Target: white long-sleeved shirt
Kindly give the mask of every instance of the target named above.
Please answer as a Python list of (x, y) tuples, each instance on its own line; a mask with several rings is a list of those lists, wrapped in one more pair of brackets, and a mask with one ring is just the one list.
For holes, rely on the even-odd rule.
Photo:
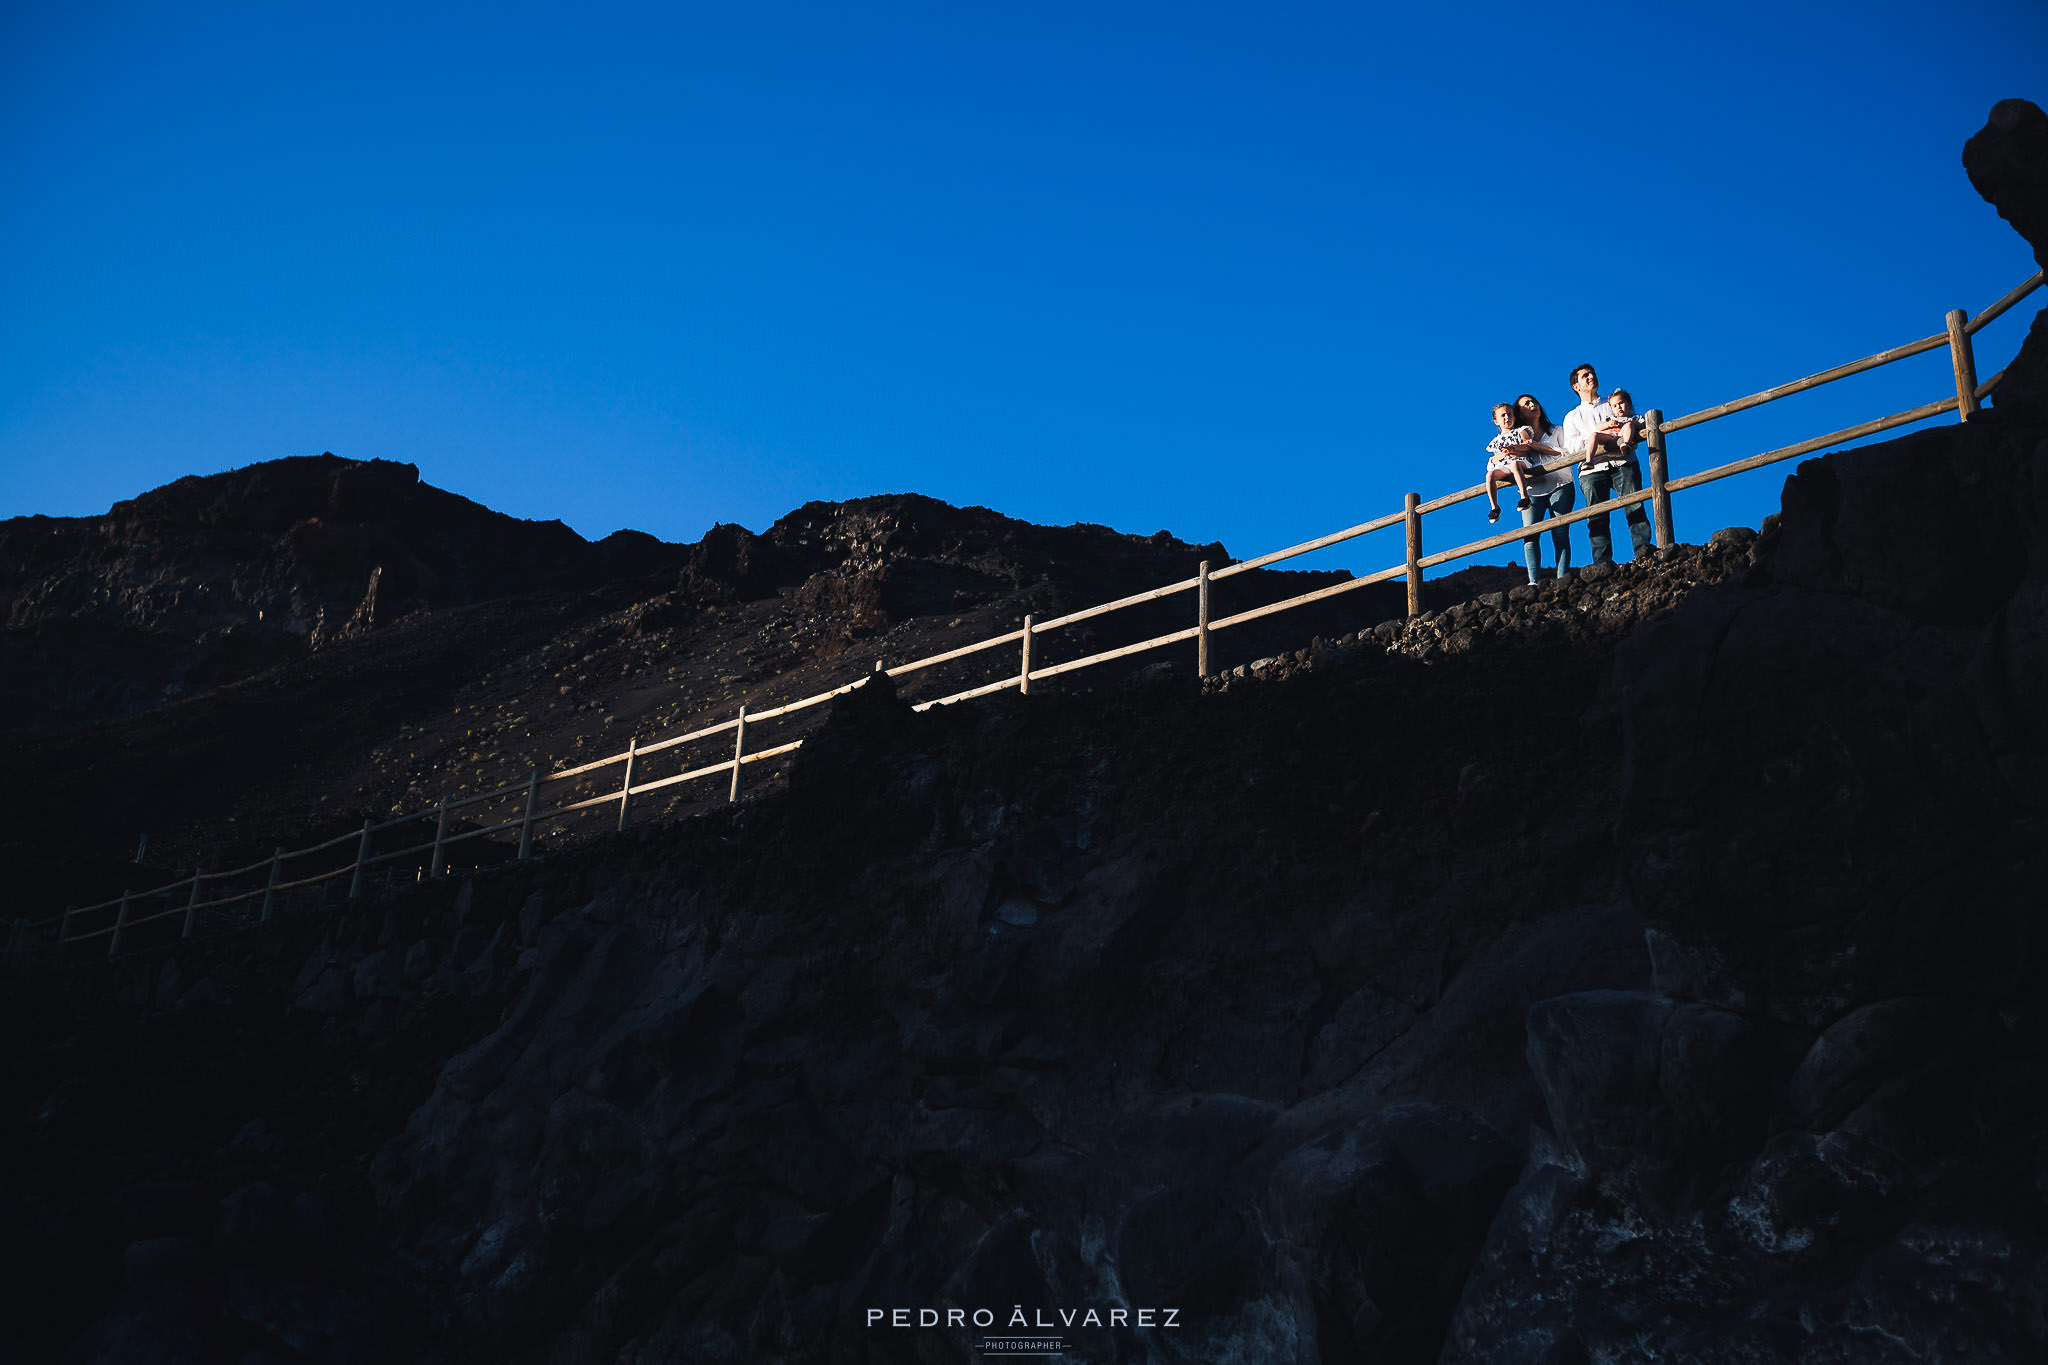
[[(1563, 451), (1582, 460), (1591, 452), (1595, 432), (1599, 426), (1613, 419), (1611, 407), (1606, 401), (1583, 402), (1563, 419)], [(1589, 472), (1609, 470), (1628, 462), (1618, 450), (1584, 467)]]

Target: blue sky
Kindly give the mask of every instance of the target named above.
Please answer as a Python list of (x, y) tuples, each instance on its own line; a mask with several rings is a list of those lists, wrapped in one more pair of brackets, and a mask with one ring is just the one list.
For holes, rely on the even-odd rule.
[[(1999, 97), (2048, 101), (2048, 7), (2027, 3), (1529, 7), (1221, 4), (135, 5), (84, 2), (0, 8), (0, 514), (84, 515), (177, 477), (317, 451), (416, 462), (427, 480), (518, 516), (561, 519), (593, 539), (625, 525), (679, 541), (723, 520), (759, 528), (804, 501), (909, 490), (1047, 523), (1089, 521), (1262, 552), (1477, 480), (1493, 401), (1532, 388), (1561, 415), (1577, 360), (1673, 416), (1938, 331), (1947, 308), (1981, 309), (2035, 269), (2025, 245), (1968, 186), (1959, 151)], [(1952, 393), (1940, 353), (1672, 439), (1678, 473)], [(1684, 539), (1773, 510), (1784, 468), (1681, 497)], [(2016, 351), (2033, 300), (1980, 337), (1985, 375)], [(1470, 507), (1430, 522), (1432, 547), (1485, 531)], [(1400, 558), (1386, 538), (1323, 560), (1371, 570)]]

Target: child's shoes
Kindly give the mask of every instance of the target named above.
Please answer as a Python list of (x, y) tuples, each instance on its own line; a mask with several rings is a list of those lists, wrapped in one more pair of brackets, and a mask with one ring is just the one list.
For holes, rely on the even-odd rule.
[(1527, 497), (1523, 497), (1517, 502), (1518, 509), (1525, 510), (1530, 507), (1530, 502)]
[(1487, 519), (1490, 523), (1497, 522), (1500, 516), (1500, 510), (1497, 506), (1490, 508)]

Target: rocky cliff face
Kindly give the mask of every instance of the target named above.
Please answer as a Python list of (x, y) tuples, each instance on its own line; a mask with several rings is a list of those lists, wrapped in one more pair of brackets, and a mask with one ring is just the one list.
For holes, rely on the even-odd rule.
[[(23, 981), (0, 1040), (28, 1121), (0, 1132), (17, 1239), (9, 1277), (37, 1292), (39, 1342), (83, 1328), (82, 1360), (329, 1357), (563, 1361), (970, 1361), (985, 1336), (1053, 1337), (1087, 1361), (1993, 1361), (2048, 1355), (2048, 1013), (2040, 997), (2048, 643), (2048, 421), (2002, 400), (1979, 421), (1802, 464), (1761, 537), (1734, 530), (1620, 570), (1478, 598), (1414, 623), (1345, 631), (1201, 689), (1168, 678), (917, 714), (880, 683), (843, 698), (775, 795), (695, 819), (99, 971)], [(789, 535), (709, 537), (691, 568), (742, 596), (797, 573), (869, 580), (843, 607), (926, 589), (845, 570), (871, 532), (831, 540), (797, 522)], [(1552, 702), (1529, 724), (1486, 719), (1535, 679)], [(111, 1127), (119, 1112), (162, 1114), (145, 1146)]]

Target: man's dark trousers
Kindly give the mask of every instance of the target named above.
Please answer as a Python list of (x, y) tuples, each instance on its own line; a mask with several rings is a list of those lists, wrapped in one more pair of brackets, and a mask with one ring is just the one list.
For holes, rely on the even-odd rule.
[[(1580, 470), (1579, 481), (1587, 506), (1639, 492), (1641, 485), (1639, 465), (1632, 459), (1609, 469), (1597, 471)], [(1636, 559), (1643, 559), (1653, 547), (1654, 541), (1647, 504), (1635, 503), (1624, 509)], [(1590, 516), (1586, 523), (1590, 548), (1590, 563), (1611, 563), (1613, 558), (1609, 515)]]

